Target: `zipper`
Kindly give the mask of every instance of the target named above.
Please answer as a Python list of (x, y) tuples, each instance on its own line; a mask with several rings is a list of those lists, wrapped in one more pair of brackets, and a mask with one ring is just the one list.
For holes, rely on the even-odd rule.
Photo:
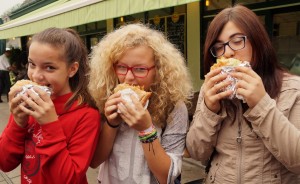
[(241, 134), (242, 130), (241, 123), (241, 119), (239, 115), (238, 122), (238, 132), (236, 140), (237, 141), (238, 151), (238, 158), (237, 156), (238, 160), (237, 175), (237, 184), (241, 184), (241, 176), (242, 160), (242, 138)]

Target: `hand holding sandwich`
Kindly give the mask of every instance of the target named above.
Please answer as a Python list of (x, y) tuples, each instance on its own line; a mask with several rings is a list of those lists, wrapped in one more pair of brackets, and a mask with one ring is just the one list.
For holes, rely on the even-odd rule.
[(26, 104), (22, 99), (21, 95), (16, 96), (16, 94), (17, 94), (22, 91), (22, 88), (17, 86), (11, 88), (9, 94), (9, 107), (12, 114), (16, 123), (21, 127), (26, 127), (28, 121), (29, 115), (24, 112), (20, 107), (20, 105), (25, 106)]
[[(10, 100), (11, 99), (9, 103), (11, 111), (16, 123), (21, 127), (25, 127), (27, 124), (29, 115), (34, 117), (40, 124), (45, 124), (57, 120), (57, 115), (52, 101), (50, 97), (51, 93), (47, 87), (39, 85), (29, 80), (20, 80), (12, 87), (9, 96)], [(29, 88), (28, 85), (32, 85)]]
[(252, 70), (251, 68), (243, 67), (236, 67), (235, 71), (231, 75), (236, 78), (238, 79), (238, 81), (236, 85), (237, 93), (237, 94), (242, 96), (250, 108), (254, 107), (265, 95), (266, 93), (263, 83), (259, 75)]
[(117, 111), (118, 109), (118, 105), (121, 101), (121, 94), (119, 93), (114, 93), (108, 98), (105, 104), (104, 112), (106, 119), (110, 125), (117, 126), (119, 126), (121, 124), (122, 120)]
[(212, 111), (216, 113), (220, 111), (220, 100), (226, 98), (232, 99), (234, 97), (242, 100), (247, 103), (249, 107), (255, 106), (258, 102), (266, 93), (262, 82), (260, 77), (252, 70), (249, 63), (247, 62), (232, 58), (226, 58), (222, 57), (211, 67), (211, 71), (206, 75), (206, 79), (204, 85), (204, 100), (207, 107)]
[(130, 103), (131, 102), (125, 101), (127, 100), (122, 99), (121, 104), (118, 104), (118, 109), (119, 109), (121, 113), (120, 114), (121, 117), (125, 122), (129, 126), (137, 130), (137, 131), (141, 131), (145, 130), (151, 126), (152, 124), (151, 116), (150, 115), (147, 109), (144, 109), (144, 105), (143, 107), (142, 104), (137, 98), (132, 95), (131, 96), (132, 101), (134, 105), (133, 107)]
[(109, 123), (114, 126), (118, 126), (122, 121), (122, 119), (131, 127), (139, 131), (144, 130), (150, 127), (152, 123), (151, 118), (149, 113), (146, 109), (148, 100), (151, 94), (151, 93), (144, 91), (142, 87), (130, 85), (125, 83), (123, 83), (116, 86), (114, 90), (114, 94), (110, 96), (105, 104), (105, 115)]
[(221, 91), (221, 89), (222, 89), (232, 84), (230, 83), (232, 82), (224, 80), (227, 78), (227, 74), (220, 74), (221, 70), (221, 68), (217, 68), (219, 69), (212, 70), (205, 76), (205, 80), (203, 85), (204, 101), (208, 109), (210, 109), (212, 112), (217, 113), (220, 111), (221, 107), (220, 100), (224, 99), (230, 96), (233, 92), (234, 91)]

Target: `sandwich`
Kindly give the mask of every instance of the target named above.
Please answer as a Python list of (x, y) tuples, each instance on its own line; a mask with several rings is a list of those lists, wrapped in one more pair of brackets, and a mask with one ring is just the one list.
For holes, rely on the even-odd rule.
[(13, 86), (14, 87), (22, 87), (22, 91), (20, 91), (17, 95), (25, 94), (27, 90), (31, 90), (37, 95), (39, 94), (35, 92), (33, 88), (34, 87), (38, 87), (44, 91), (49, 95), (51, 95), (52, 91), (51, 88), (50, 88), (46, 86), (42, 86), (30, 80), (26, 80), (22, 79), (24, 80), (20, 80), (16, 82)]
[(147, 103), (152, 93), (150, 92), (146, 92), (142, 86), (131, 85), (124, 83), (117, 85), (114, 90), (114, 93), (120, 92), (121, 93), (121, 97), (127, 101), (132, 103), (130, 96), (131, 95), (135, 96), (140, 101), (143, 106), (147, 105)]
[(228, 58), (222, 57), (216, 60), (218, 61), (213, 65), (212, 65), (210, 69), (212, 70), (222, 67), (226, 66), (233, 67), (240, 66), (243, 62), (237, 59), (233, 58)]
[(235, 78), (230, 75), (230, 73), (235, 71), (235, 67), (239, 66), (246, 67), (251, 67), (248, 61), (241, 61), (237, 59), (233, 58), (228, 58), (222, 57), (216, 60), (218, 61), (213, 65), (212, 65), (210, 69), (211, 71), (217, 69), (217, 68), (221, 68), (221, 74), (228, 74), (227, 78), (224, 80), (232, 82), (231, 83), (231, 84), (227, 86), (220, 90), (220, 92), (223, 91), (233, 91), (233, 93), (227, 98), (231, 99), (236, 98), (242, 100), (245, 102), (242, 96), (238, 95), (236, 92), (236, 84), (238, 81), (239, 80)]
[(26, 80), (25, 79), (17, 81), (14, 85), (16, 87), (21, 87), (27, 85), (38, 85), (38, 84), (30, 80)]

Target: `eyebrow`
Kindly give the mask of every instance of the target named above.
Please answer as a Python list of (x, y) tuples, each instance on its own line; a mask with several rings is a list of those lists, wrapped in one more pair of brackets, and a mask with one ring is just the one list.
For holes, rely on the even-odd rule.
[[(236, 34), (231, 34), (233, 35), (229, 36), (229, 40), (228, 41), (234, 37), (237, 36), (244, 36), (244, 34), (242, 33), (234, 33)], [(215, 43), (219, 42), (223, 42), (224, 41), (218, 40), (216, 40)]]
[[(51, 62), (47, 62), (45, 63), (42, 64), (45, 65), (54, 64)], [(34, 62), (34, 61), (28, 57), (28, 61), (31, 62), (35, 63)]]

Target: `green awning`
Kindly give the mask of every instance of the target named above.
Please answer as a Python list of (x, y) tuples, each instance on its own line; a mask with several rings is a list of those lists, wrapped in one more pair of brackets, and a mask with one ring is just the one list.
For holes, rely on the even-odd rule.
[(0, 26), (0, 39), (4, 39), (29, 35), (31, 35), (50, 27), (56, 27), (63, 28), (70, 27), (113, 18), (133, 14), (142, 12), (185, 4), (198, 1), (200, 0), (59, 0), (18, 18), (1, 25)]

